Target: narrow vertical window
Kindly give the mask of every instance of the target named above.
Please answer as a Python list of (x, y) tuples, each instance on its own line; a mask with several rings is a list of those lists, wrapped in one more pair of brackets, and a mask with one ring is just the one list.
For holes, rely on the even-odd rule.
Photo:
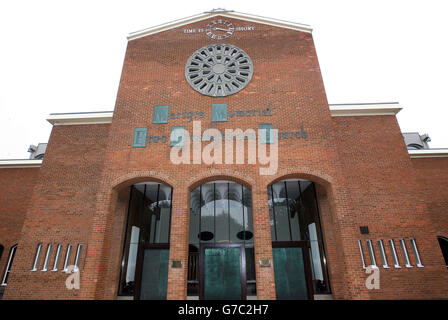
[(60, 259), (60, 254), (62, 246), (61, 244), (58, 244), (55, 257), (53, 269), (50, 271), (57, 271), (59, 259)]
[(1, 285), (4, 286), (6, 286), (10, 271), (13, 261), (17, 247), (17, 245), (14, 245), (11, 249), (7, 265), (2, 281)]
[(410, 263), (409, 257), (407, 251), (404, 239), (399, 239), (400, 243), (403, 253), (403, 254), (405, 258), (405, 263), (407, 268), (411, 268), (413, 266)]
[(373, 248), (371, 240), (367, 240), (367, 244), (370, 257), (371, 263), (371, 265), (376, 267), (377, 266), (376, 262)]
[(383, 268), (389, 268), (387, 261), (387, 260), (383, 244), (382, 240), (378, 240), (378, 244), (380, 249), (380, 253), (381, 255)]
[(68, 244), (67, 247), (66, 255), (64, 264), (64, 268), (63, 268), (62, 272), (67, 272), (68, 268), (68, 265), (70, 257), (72, 245), (70, 244)]
[(82, 248), (82, 244), (78, 244), (76, 253), (75, 262), (75, 266), (74, 270), (75, 272), (79, 271), (79, 262)]
[(40, 256), (41, 251), (42, 247), (42, 243), (39, 243), (37, 249), (34, 262), (33, 267), (31, 270), (32, 271), (37, 271), (37, 267)]
[(413, 249), (417, 262), (417, 267), (421, 268), (424, 267), (421, 261), (417, 247), (416, 242), (414, 238), (410, 238)]
[(392, 256), (393, 254), (394, 263), (394, 267), (397, 268), (401, 268), (401, 266), (399, 264), (398, 258), (396, 252), (393, 239), (389, 239), (389, 243), (391, 248)]
[(362, 263), (363, 269), (367, 269), (366, 268), (364, 257), (362, 246), (361, 240), (358, 240), (358, 244), (360, 252), (361, 259)]
[(47, 247), (46, 255), (45, 258), (43, 267), (41, 271), (47, 271), (48, 265), (50, 254), (52, 248), (52, 244), (50, 242)]

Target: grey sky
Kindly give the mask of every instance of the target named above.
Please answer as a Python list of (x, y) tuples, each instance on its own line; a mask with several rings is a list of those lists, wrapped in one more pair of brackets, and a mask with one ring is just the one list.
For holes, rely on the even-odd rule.
[(49, 113), (113, 110), (127, 42), (126, 37), (128, 33), (219, 7), (237, 11), (311, 25), (328, 98), (329, 103), (385, 102), (398, 101), (405, 108), (397, 115), (402, 132), (415, 131), (429, 134), (432, 139), (431, 148), (448, 147), (447, 110), (448, 43), (446, 34), (448, 30), (447, 1), (428, 0), (424, 1), (381, 1), (327, 1), (323, 0), (269, 1), (132, 1), (21, 1), (1, 1), (0, 9), (0, 158), (28, 158), (28, 145), (47, 142), (52, 126), (45, 120)]

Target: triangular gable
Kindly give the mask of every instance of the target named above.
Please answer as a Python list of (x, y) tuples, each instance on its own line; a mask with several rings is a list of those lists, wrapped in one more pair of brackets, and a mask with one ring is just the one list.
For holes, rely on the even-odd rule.
[(220, 10), (212, 10), (214, 11), (207, 12), (181, 19), (173, 21), (167, 23), (142, 30), (130, 33), (127, 38), (129, 41), (157, 33), (165, 31), (182, 26), (218, 16), (237, 19), (278, 27), (311, 33), (313, 29), (308, 25), (302, 24), (264, 17), (232, 11)]

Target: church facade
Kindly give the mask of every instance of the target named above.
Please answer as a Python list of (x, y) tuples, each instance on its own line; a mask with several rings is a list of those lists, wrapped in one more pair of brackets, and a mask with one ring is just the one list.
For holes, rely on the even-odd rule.
[(130, 34), (114, 111), (52, 114), (47, 118), (53, 127), (43, 160), (0, 160), (0, 243), (1, 247), (0, 266), (3, 299), (396, 299), (448, 299), (447, 239), (448, 235), (448, 149), (407, 150), (396, 117), (401, 108), (398, 103), (328, 104), (310, 26), (228, 11), (212, 11)]

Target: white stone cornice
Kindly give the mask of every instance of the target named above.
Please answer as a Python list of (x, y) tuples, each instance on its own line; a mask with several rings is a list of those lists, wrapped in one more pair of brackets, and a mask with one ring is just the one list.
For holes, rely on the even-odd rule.
[(394, 103), (376, 103), (354, 104), (329, 104), (330, 113), (332, 117), (362, 116), (370, 116), (391, 115), (395, 116), (402, 108), (398, 103), (392, 102)]
[(96, 124), (107, 124), (112, 123), (113, 111), (109, 111), (107, 112), (96, 112), (74, 113), (66, 113), (50, 114), (47, 120), (49, 122), (53, 125), (78, 125), (91, 124), (89, 125)]
[(23, 159), (19, 160), (0, 160), (0, 169), (13, 168), (34, 168), (39, 167), (43, 164), (42, 163), (43, 160), (34, 160)]
[[(403, 108), (397, 103), (367, 103), (365, 104), (331, 104), (329, 105), (331, 116), (335, 117), (346, 116), (367, 116), (390, 115), (395, 115)], [(112, 122), (113, 115), (113, 111), (109, 111), (105, 112), (91, 112), (69, 113), (60, 113), (50, 114), (46, 121), (50, 122), (53, 125), (72, 125), (95, 124), (107, 124)]]
[(424, 158), (441, 158), (448, 157), (448, 148), (444, 149), (424, 149), (412, 150), (408, 150), (409, 156), (410, 154), (411, 159)]
[(200, 14), (177, 20), (131, 33), (126, 37), (130, 41), (136, 39), (182, 26), (218, 16), (229, 18), (239, 19), (251, 22), (263, 24), (310, 33), (312, 32), (312, 28), (308, 25), (285, 21), (276, 19), (253, 15), (232, 11), (213, 11), (209, 12), (205, 12)]

